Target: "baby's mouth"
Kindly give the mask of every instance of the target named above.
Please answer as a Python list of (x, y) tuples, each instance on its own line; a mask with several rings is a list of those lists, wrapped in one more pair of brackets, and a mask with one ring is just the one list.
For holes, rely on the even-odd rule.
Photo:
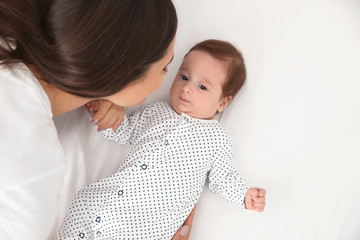
[(179, 99), (184, 102), (191, 102), (186, 99), (180, 96)]

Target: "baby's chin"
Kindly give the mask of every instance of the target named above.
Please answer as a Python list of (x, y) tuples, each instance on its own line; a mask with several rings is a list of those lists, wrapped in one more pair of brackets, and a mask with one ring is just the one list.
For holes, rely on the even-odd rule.
[(172, 105), (173, 110), (178, 114), (181, 115), (183, 112), (178, 109)]
[(180, 115), (184, 113), (185, 114), (193, 118), (206, 120), (210, 120), (214, 119), (214, 115), (209, 115), (209, 116), (204, 114), (203, 117), (201, 114), (197, 114), (193, 112), (185, 111), (182, 110), (176, 107), (172, 106), (173, 109), (176, 113)]

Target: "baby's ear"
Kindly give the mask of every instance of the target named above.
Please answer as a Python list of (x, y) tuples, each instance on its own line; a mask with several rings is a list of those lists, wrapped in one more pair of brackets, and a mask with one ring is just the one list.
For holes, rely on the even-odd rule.
[(227, 97), (223, 97), (220, 101), (220, 104), (218, 108), (218, 112), (221, 112), (226, 109), (226, 108), (230, 103), (232, 100), (232, 96), (225, 96)]

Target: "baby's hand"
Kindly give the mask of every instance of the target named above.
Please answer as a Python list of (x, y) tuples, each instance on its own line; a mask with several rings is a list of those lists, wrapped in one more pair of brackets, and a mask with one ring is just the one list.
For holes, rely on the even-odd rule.
[(260, 212), (261, 212), (264, 210), (265, 204), (265, 198), (266, 192), (264, 189), (260, 188), (249, 188), (246, 193), (244, 203), (245, 201), (245, 208), (250, 210), (254, 210)]
[(120, 125), (123, 119), (125, 112), (125, 111), (124, 107), (120, 106), (117, 105), (107, 100), (101, 99), (97, 99), (99, 100), (94, 100), (86, 104), (85, 106), (88, 112), (92, 117), (92, 121), (91, 123), (98, 126), (98, 131), (101, 131), (110, 127), (115, 131)]

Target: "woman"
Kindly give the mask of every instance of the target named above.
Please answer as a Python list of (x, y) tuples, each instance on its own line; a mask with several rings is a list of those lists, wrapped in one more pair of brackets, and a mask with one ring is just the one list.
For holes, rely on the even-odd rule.
[[(2, 105), (0, 132), (1, 175), (0, 192), (0, 239), (46, 239), (53, 225), (61, 199), (59, 194), (63, 186), (65, 167), (63, 153), (52, 118), (77, 108), (94, 99), (103, 98), (123, 106), (131, 106), (143, 101), (145, 97), (159, 88), (173, 55), (177, 20), (175, 9), (170, 0), (114, 0), (110, 1), (34, 0), (6, 0), (0, 2), (0, 98)], [(184, 226), (172, 239), (187, 239), (189, 226)], [(191, 226), (192, 214), (187, 222)]]

